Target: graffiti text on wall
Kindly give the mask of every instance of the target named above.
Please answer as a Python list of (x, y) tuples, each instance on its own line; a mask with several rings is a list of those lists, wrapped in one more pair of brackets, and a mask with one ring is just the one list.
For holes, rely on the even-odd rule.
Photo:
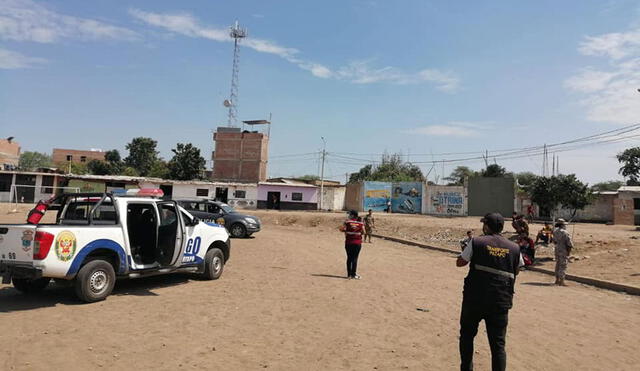
[(461, 192), (450, 191), (444, 192), (436, 191), (432, 196), (432, 208), (433, 212), (437, 214), (452, 215), (464, 215), (464, 198)]

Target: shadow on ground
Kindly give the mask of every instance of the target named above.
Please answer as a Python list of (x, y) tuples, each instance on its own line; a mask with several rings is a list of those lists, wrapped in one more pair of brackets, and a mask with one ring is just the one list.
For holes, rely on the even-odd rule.
[(554, 283), (540, 282), (525, 282), (521, 283), (524, 285), (539, 286), (544, 286), (549, 287), (547, 286), (552, 286), (556, 285)]
[(332, 275), (326, 274), (311, 274), (311, 276), (318, 277), (330, 278), (345, 279), (349, 279), (345, 276)]
[[(0, 313), (4, 313), (37, 309), (51, 307), (58, 305), (92, 305), (81, 302), (76, 296), (72, 284), (61, 284), (52, 282), (46, 289), (39, 293), (29, 294), (25, 294), (21, 293), (12, 287), (5, 287), (0, 290)], [(111, 296), (157, 296), (160, 295), (152, 290), (168, 287), (186, 284), (194, 278), (185, 274), (170, 274), (136, 279), (118, 280), (116, 284)]]

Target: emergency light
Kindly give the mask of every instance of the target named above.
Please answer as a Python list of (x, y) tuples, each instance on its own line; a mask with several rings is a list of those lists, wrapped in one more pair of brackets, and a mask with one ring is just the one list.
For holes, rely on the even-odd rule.
[(160, 198), (164, 196), (164, 192), (160, 189), (152, 188), (142, 188), (138, 189), (115, 189), (110, 192), (115, 196), (144, 197), (155, 197)]

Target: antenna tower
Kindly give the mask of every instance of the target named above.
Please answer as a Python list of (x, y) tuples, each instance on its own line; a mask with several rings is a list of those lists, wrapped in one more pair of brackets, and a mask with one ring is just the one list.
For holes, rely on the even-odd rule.
[(230, 27), (230, 35), (234, 40), (234, 47), (232, 71), (231, 86), (229, 99), (224, 102), (225, 107), (228, 107), (228, 127), (236, 127), (237, 121), (237, 107), (238, 97), (239, 75), (239, 41), (247, 36), (247, 30), (244, 28), (240, 28), (238, 21), (236, 21), (234, 26)]

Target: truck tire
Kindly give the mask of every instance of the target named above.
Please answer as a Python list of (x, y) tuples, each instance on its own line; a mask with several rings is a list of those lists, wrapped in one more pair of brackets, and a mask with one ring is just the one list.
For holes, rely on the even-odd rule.
[(21, 292), (26, 294), (39, 292), (46, 288), (50, 282), (50, 278), (46, 277), (44, 278), (35, 279), (13, 278), (12, 281), (14, 288)]
[(246, 236), (246, 229), (244, 225), (240, 223), (235, 223), (230, 226), (230, 233), (232, 237), (237, 238), (242, 238)]
[(112, 291), (114, 287), (116, 278), (113, 266), (108, 262), (100, 259), (90, 261), (83, 266), (78, 273), (75, 280), (75, 291), (78, 298), (83, 301), (89, 303), (100, 301), (105, 299)]
[(224, 266), (224, 254), (219, 248), (213, 248), (206, 252), (205, 259), (205, 269), (203, 274), (203, 278), (207, 280), (214, 280), (219, 278), (222, 274)]

